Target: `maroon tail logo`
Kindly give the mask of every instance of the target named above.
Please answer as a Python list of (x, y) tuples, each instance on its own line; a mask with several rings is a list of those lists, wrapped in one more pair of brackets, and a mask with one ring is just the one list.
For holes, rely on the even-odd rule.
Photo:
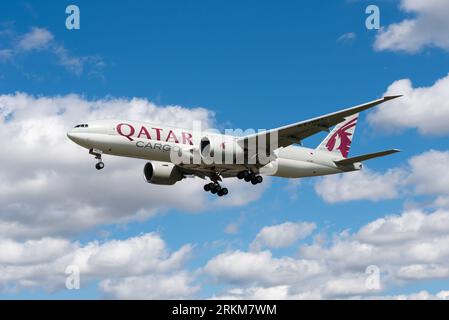
[(348, 155), (350, 147), (352, 133), (346, 131), (355, 126), (357, 121), (357, 118), (355, 118), (345, 124), (337, 130), (334, 133), (330, 138), (327, 143), (326, 146), (329, 151), (333, 151), (335, 147), (337, 141), (337, 137), (339, 139), (340, 143), (337, 149), (341, 152), (342, 156), (346, 158)]

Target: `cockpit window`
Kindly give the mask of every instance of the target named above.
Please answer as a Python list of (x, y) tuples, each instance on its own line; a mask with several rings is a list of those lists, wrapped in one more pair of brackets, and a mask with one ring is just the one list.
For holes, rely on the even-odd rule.
[(88, 128), (88, 124), (81, 124), (77, 125), (73, 128), (79, 128), (80, 127), (84, 128)]

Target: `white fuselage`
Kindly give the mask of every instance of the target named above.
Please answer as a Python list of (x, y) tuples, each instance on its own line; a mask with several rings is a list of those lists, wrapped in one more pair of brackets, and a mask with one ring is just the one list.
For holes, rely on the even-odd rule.
[[(75, 127), (67, 133), (68, 137), (77, 144), (88, 149), (100, 150), (103, 154), (144, 159), (150, 161), (173, 162), (170, 155), (173, 151), (197, 150), (204, 133), (196, 133), (191, 130), (162, 125), (157, 125), (135, 121), (96, 120), (88, 122), (84, 125)], [(274, 152), (276, 158), (264, 166), (253, 166), (253, 170), (263, 174), (289, 178), (295, 178), (333, 174), (360, 169), (356, 167), (344, 170), (333, 162), (343, 158), (331, 152), (297, 146), (279, 147)], [(226, 141), (226, 145), (236, 142), (236, 137), (210, 133), (206, 133), (210, 136)], [(236, 173), (249, 165), (243, 164), (225, 164), (220, 167), (234, 168)], [(201, 164), (194, 168), (201, 168)]]

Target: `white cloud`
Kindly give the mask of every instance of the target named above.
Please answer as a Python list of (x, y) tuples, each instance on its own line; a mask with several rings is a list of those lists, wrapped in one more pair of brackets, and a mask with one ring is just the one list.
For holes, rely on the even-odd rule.
[(399, 269), (397, 274), (398, 278), (401, 278), (407, 280), (415, 280), (431, 278), (435, 279), (438, 278), (445, 278), (449, 277), (449, 268), (445, 266), (440, 265), (428, 264), (414, 264), (412, 265), (404, 266)]
[(54, 36), (48, 29), (37, 27), (32, 27), (30, 31), (22, 35), (16, 36), (10, 36), (15, 33), (12, 30), (8, 30), (8, 34), (12, 39), (9, 48), (0, 49), (0, 62), (8, 62), (13, 61), (14, 57), (18, 55), (30, 54), (31, 52), (42, 51), (48, 52), (52, 54), (56, 57), (56, 63), (77, 75), (81, 75), (86, 67), (87, 65), (90, 69), (89, 74), (93, 75), (98, 75), (105, 64), (101, 57), (97, 56), (76, 56), (72, 54), (60, 43), (56, 41)]
[(449, 151), (430, 150), (412, 157), (408, 161), (408, 165), (390, 169), (384, 173), (379, 173), (364, 169), (358, 172), (322, 177), (315, 185), (315, 190), (319, 196), (323, 198), (326, 202), (332, 203), (357, 200), (370, 200), (374, 201), (384, 199), (393, 199), (402, 194), (417, 195), (428, 195), (437, 197), (434, 202), (435, 207), (448, 207), (449, 203), (449, 174), (447, 170), (449, 166)]
[(444, 151), (430, 150), (408, 160), (411, 172), (407, 179), (408, 183), (414, 186), (415, 192), (418, 194), (426, 194), (449, 195), (449, 151)]
[(380, 106), (368, 115), (368, 120), (370, 124), (382, 131), (388, 131), (411, 128), (416, 128), (421, 134), (430, 135), (440, 135), (449, 133), (449, 127), (446, 120), (449, 118), (449, 74), (435, 82), (432, 86), (426, 87), (413, 87), (411, 80), (407, 79), (398, 80), (394, 82), (389, 86), (385, 95), (403, 94), (403, 97), (388, 102)]
[(98, 289), (110, 298), (129, 299), (170, 299), (192, 297), (200, 288), (193, 285), (194, 277), (183, 269), (186, 261), (190, 257), (192, 247), (188, 244), (175, 251), (170, 253), (160, 235), (155, 233), (148, 233), (140, 236), (123, 240), (112, 240), (102, 243), (95, 241), (82, 245), (61, 239), (45, 238), (38, 241), (17, 242), (9, 240), (0, 240), (1, 255), (0, 260), (0, 291), (19, 291), (27, 289), (65, 290), (65, 282), (67, 276), (64, 272), (67, 266), (76, 266), (80, 269), (81, 288), (88, 286), (94, 279), (99, 281)]
[(380, 218), (362, 227), (355, 236), (356, 239), (361, 240), (366, 243), (381, 245), (385, 245), (398, 244), (414, 240), (418, 234), (421, 238), (432, 239), (436, 236), (449, 234), (449, 216), (447, 211), (443, 210), (438, 210), (430, 214), (426, 214), (418, 210), (404, 212), (401, 216), (387, 216), (384, 218)]
[(383, 174), (376, 173), (366, 168), (361, 171), (353, 172), (323, 177), (315, 184), (315, 192), (327, 202), (332, 203), (357, 200), (368, 200), (375, 201), (387, 199), (393, 199), (397, 197), (399, 193), (398, 188), (402, 180), (403, 173), (400, 169), (390, 170)]
[(205, 272), (213, 276), (216, 280), (238, 284), (248, 284), (257, 283), (269, 286), (283, 285), (304, 279), (323, 272), (321, 265), (317, 261), (294, 259), (289, 257), (277, 258), (272, 257), (272, 253), (268, 251), (254, 252), (230, 251), (222, 254), (215, 257), (208, 262), (204, 268)]
[(282, 248), (290, 246), (297, 242), (298, 240), (303, 239), (309, 236), (317, 226), (313, 223), (301, 222), (296, 223), (292, 222), (286, 222), (281, 224), (272, 226), (264, 227), (257, 235), (255, 239), (250, 246), (252, 250), (259, 250), (264, 247), (271, 248)]
[(0, 239), (0, 265), (13, 265), (34, 264), (48, 261), (54, 259), (63, 252), (72, 248), (72, 247), (68, 241), (63, 239), (44, 238), (39, 240), (28, 240), (22, 243), (17, 242), (9, 239)]
[(275, 286), (271, 287), (252, 287), (244, 289), (237, 288), (229, 290), (226, 294), (217, 296), (212, 296), (211, 299), (222, 300), (235, 300), (239, 299), (252, 300), (282, 300), (291, 299), (288, 286)]
[(53, 34), (44, 28), (33, 27), (30, 31), (22, 36), (17, 44), (17, 48), (24, 51), (39, 50), (47, 48), (53, 40), (54, 38)]
[(425, 290), (423, 290), (418, 292), (409, 294), (394, 295), (386, 296), (376, 296), (371, 298), (375, 299), (379, 299), (398, 300), (448, 300), (449, 298), (449, 291), (441, 291), (435, 294), (433, 294)]
[(350, 273), (339, 276), (328, 280), (323, 287), (322, 292), (323, 296), (328, 297), (349, 297), (358, 295), (362, 295), (368, 293), (372, 294), (380, 289), (371, 290), (367, 288), (366, 283), (367, 275), (359, 272), (360, 273)]
[[(230, 251), (220, 254), (209, 261), (203, 271), (225, 286), (222, 292), (212, 295), (215, 299), (231, 298), (235, 299), (260, 297), (269, 299), (274, 298), (279, 299), (380, 298), (390, 299), (409, 298), (420, 298), (433, 299), (444, 298), (449, 295), (443, 291), (434, 295), (429, 293), (425, 294), (394, 296), (378, 296), (396, 286), (423, 280), (433, 280), (449, 277), (447, 262), (449, 258), (449, 210), (438, 210), (430, 213), (422, 211), (406, 211), (399, 215), (394, 215), (374, 220), (353, 233), (347, 231), (335, 236), (329, 241), (300, 246), (298, 254), (294, 257), (286, 256), (275, 258), (270, 251), (254, 252)], [(368, 266), (373, 265), (379, 269), (379, 287), (369, 287), (366, 280), (374, 274), (366, 272)]]
[[(91, 281), (101, 279), (99, 289), (104, 292), (106, 296), (114, 298), (158, 298), (185, 297), (193, 295), (199, 288), (191, 285), (193, 277), (183, 269), (186, 261), (189, 257), (192, 249), (191, 245), (186, 245), (173, 252), (168, 251), (165, 243), (158, 233), (149, 233), (124, 240), (112, 240), (102, 243), (95, 241), (82, 245), (61, 239), (47, 238), (36, 241), (17, 242), (0, 238), (0, 290), (5, 291), (31, 289), (64, 290), (66, 277), (64, 272), (69, 265), (76, 266), (80, 269), (81, 288), (88, 286)], [(131, 292), (131, 286), (136, 290)]]
[(397, 51), (409, 53), (415, 53), (427, 47), (437, 47), (445, 50), (449, 50), (449, 39), (447, 35), (449, 31), (449, 22), (446, 15), (449, 11), (449, 2), (445, 0), (428, 0), (424, 1), (418, 0), (401, 0), (400, 9), (408, 14), (413, 14), (414, 18), (405, 19), (400, 22), (391, 24), (379, 32), (374, 43), (374, 48), (379, 51), (386, 50)]
[(199, 286), (193, 286), (192, 281), (193, 277), (185, 272), (163, 277), (151, 275), (142, 277), (129, 277), (118, 280), (105, 279), (99, 285), (106, 298), (125, 299), (190, 299), (199, 290)]
[(218, 199), (202, 191), (204, 181), (200, 179), (188, 179), (173, 186), (159, 186), (148, 184), (142, 179), (143, 160), (105, 156), (106, 169), (98, 173), (94, 168), (94, 160), (87, 151), (68, 140), (66, 133), (74, 124), (91, 119), (115, 118), (145, 120), (149, 122), (188, 126), (195, 120), (201, 121), (205, 127), (213, 126), (213, 113), (203, 108), (189, 109), (178, 106), (159, 107), (145, 99), (113, 99), (88, 100), (76, 95), (45, 97), (36, 97), (21, 93), (0, 96), (0, 134), (3, 140), (0, 158), (0, 232), (4, 237), (21, 238), (39, 238), (43, 236), (60, 235), (70, 236), (102, 224), (123, 223), (133, 220), (144, 220), (168, 208), (181, 208), (185, 211), (206, 210), (212, 203), (219, 207), (241, 205), (258, 198), (269, 184), (262, 184), (253, 188), (240, 181), (224, 181), (230, 189), (229, 196)]

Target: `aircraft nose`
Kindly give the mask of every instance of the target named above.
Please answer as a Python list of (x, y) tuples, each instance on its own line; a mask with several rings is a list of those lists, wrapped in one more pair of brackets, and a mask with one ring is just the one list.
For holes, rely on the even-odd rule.
[(77, 144), (83, 146), (89, 143), (89, 139), (90, 140), (87, 133), (78, 132), (72, 131), (68, 131), (67, 133), (67, 137), (72, 141)]

